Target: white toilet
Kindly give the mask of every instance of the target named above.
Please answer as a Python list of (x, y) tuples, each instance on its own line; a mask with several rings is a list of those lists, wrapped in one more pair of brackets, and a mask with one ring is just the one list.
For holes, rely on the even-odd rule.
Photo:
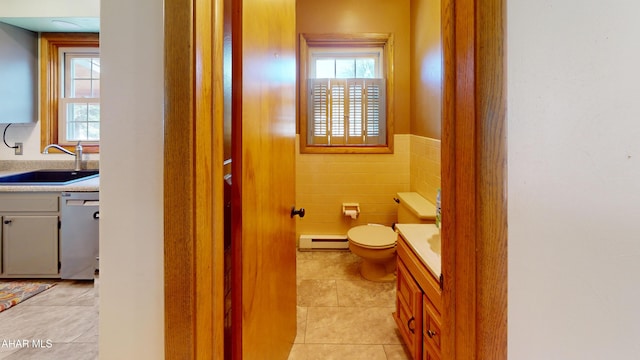
[[(355, 226), (349, 230), (347, 234), (350, 251), (362, 258), (361, 274), (366, 280), (381, 282), (396, 281), (396, 250), (397, 234), (391, 227), (377, 224)], [(416, 192), (402, 192), (397, 194), (398, 207), (397, 212), (397, 223), (435, 223), (435, 206)]]

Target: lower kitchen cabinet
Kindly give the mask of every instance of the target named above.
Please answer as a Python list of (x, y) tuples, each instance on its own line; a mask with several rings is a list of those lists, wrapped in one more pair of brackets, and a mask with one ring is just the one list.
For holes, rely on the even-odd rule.
[(440, 283), (420, 260), (403, 238), (399, 235), (398, 244), (397, 289), (396, 310), (394, 317), (400, 333), (411, 353), (412, 359), (419, 360), (441, 360), (441, 316), (442, 300)]
[(44, 215), (46, 216), (4, 216), (2, 225), (3, 243), (3, 274), (9, 276), (37, 276), (58, 275), (58, 216)]
[(59, 278), (59, 215), (59, 193), (0, 193), (0, 214), (1, 222), (0, 241), (0, 278)]

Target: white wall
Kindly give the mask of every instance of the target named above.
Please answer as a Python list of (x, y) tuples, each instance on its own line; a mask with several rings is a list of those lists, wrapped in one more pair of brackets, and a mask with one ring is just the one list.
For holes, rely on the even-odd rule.
[[(16, 142), (23, 142), (23, 155), (15, 155), (14, 149), (6, 147), (4, 143), (0, 141), (0, 160), (20, 161), (25, 160), (60, 160), (73, 161), (74, 157), (64, 154), (59, 153), (41, 154), (41, 149), (40, 120), (36, 123), (24, 124), (11, 124), (7, 130), (6, 135), (6, 140), (9, 145), (13, 147)], [(100, 160), (100, 154), (89, 154), (85, 153), (82, 160)], [(0, 137), (3, 133), (8, 124), (0, 124)]]
[(107, 0), (101, 4), (101, 55), (103, 75), (101, 105), (101, 196), (100, 248), (100, 359), (164, 359), (163, 222), (163, 105), (164, 87), (163, 64), (163, 2), (155, 0)]
[(508, 5), (507, 57), (508, 61), (509, 301), (509, 358), (518, 360), (537, 359), (637, 359), (640, 353), (640, 208), (640, 46), (638, 39), (640, 3), (636, 1), (543, 1), (510, 1)]
[[(0, 17), (100, 17), (100, 0), (0, 0)], [(15, 155), (14, 149), (8, 148), (0, 141), (0, 160), (74, 160), (70, 156), (63, 154), (49, 154), (45, 155), (40, 153), (40, 121), (30, 124), (12, 124), (7, 131), (6, 136), (7, 143), (11, 146), (16, 142), (23, 142), (23, 155)], [(83, 160), (99, 160), (99, 154), (84, 154)], [(6, 124), (0, 124), (0, 136), (6, 128)]]

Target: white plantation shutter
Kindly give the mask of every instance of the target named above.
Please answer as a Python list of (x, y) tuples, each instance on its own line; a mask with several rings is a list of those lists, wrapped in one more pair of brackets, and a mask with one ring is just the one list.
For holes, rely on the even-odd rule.
[(311, 143), (316, 144), (329, 144), (328, 130), (329, 118), (328, 83), (325, 78), (324, 81), (317, 81), (323, 79), (309, 79), (310, 98), (308, 104), (309, 109), (308, 114), (309, 119), (313, 119), (309, 123), (308, 130), (309, 132), (308, 137)]
[(346, 96), (346, 81), (342, 79), (330, 79), (329, 81), (331, 90), (330, 99), (331, 114), (330, 121), (331, 125), (330, 142), (333, 145), (345, 143), (346, 109), (347, 105)]
[(363, 103), (364, 79), (350, 79), (348, 82), (349, 100), (348, 137), (348, 144), (362, 144), (363, 138), (363, 109), (364, 101)]
[(308, 116), (308, 138), (310, 145), (386, 145), (386, 112), (385, 79), (309, 79)]
[(386, 112), (385, 89), (385, 84), (383, 79), (372, 79), (367, 81), (366, 92), (365, 121), (366, 135), (365, 144), (382, 144), (385, 142), (386, 134), (386, 125), (384, 122)]

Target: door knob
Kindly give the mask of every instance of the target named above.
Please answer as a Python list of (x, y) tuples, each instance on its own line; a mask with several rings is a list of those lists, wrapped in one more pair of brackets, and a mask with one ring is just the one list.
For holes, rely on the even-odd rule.
[(305, 216), (305, 209), (303, 208), (298, 209), (300, 210), (296, 210), (294, 206), (293, 208), (292, 206), (290, 216), (292, 219), (295, 215), (299, 215), (301, 219), (302, 218)]

